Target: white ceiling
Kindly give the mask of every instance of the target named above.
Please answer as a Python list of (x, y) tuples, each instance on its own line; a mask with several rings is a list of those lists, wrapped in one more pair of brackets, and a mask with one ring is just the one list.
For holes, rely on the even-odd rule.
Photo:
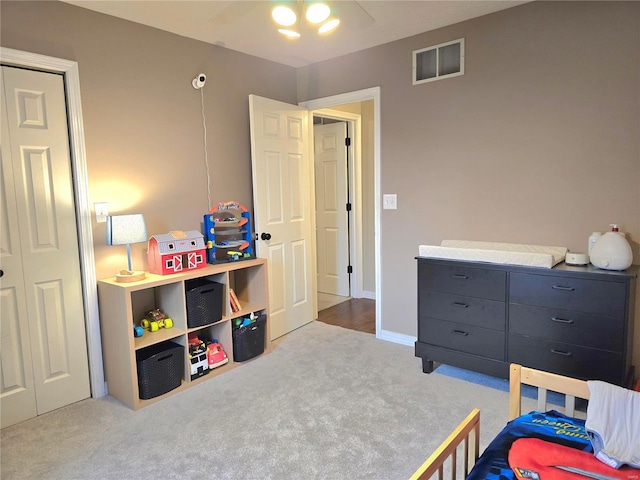
[(341, 23), (337, 30), (329, 36), (320, 36), (308, 26), (302, 25), (302, 37), (294, 41), (285, 38), (277, 32), (269, 12), (274, 1), (167, 0), (62, 0), (68, 3), (220, 46), (294, 67), (307, 65), (386, 43), (522, 4), (531, 0), (446, 0), (442, 1), (422, 0), (407, 1), (403, 0), (362, 0), (358, 2), (347, 0), (326, 0), (331, 6), (333, 13), (341, 18)]

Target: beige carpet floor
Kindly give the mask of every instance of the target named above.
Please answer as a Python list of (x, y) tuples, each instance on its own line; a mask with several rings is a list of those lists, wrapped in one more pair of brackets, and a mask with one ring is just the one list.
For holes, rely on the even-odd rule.
[(473, 407), (482, 409), (481, 447), (506, 424), (508, 406), (507, 393), (442, 375), (422, 373), (420, 359), (414, 356), (413, 348), (378, 340), (374, 336), (315, 321), (285, 336), (271, 353), (136, 412), (110, 397), (86, 400), (1, 430), (1, 475), (3, 479), (236, 479), (242, 480), (263, 479), (406, 479)]

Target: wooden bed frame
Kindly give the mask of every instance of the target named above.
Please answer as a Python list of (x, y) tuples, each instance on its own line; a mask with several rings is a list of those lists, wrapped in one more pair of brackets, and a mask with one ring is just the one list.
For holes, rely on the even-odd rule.
[[(479, 409), (474, 409), (456, 428), (428, 459), (416, 471), (409, 480), (425, 480), (430, 479), (437, 473), (438, 480), (444, 480), (445, 463), (449, 468), (450, 479), (465, 478), (479, 457), (479, 441), (480, 413)], [(537, 411), (547, 411), (547, 392), (551, 391), (565, 394), (565, 415), (574, 416), (576, 398), (589, 400), (589, 389), (586, 381), (576, 379), (525, 367), (515, 364), (510, 365), (509, 421), (521, 415), (522, 393), (522, 384), (538, 387)], [(460, 445), (464, 456), (462, 462), (462, 471), (457, 471), (458, 464), (457, 453)]]

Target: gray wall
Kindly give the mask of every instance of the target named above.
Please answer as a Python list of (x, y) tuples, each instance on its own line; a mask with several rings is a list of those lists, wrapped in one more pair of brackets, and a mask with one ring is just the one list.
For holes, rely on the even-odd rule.
[[(149, 235), (176, 230), (199, 230), (203, 215), (210, 209), (207, 190), (200, 92), (192, 88), (191, 81), (200, 71), (208, 75), (204, 93), (208, 148), (208, 160), (211, 172), (211, 206), (221, 201), (237, 200), (251, 209), (252, 196), (248, 95), (252, 93), (290, 103), (296, 103), (296, 76), (293, 68), (59, 2), (21, 2), (1, 1), (1, 46), (77, 61), (79, 67), (91, 203), (108, 201), (111, 214), (144, 212)], [(105, 224), (93, 223), (97, 277), (103, 279), (122, 269), (123, 249), (105, 246)], [(132, 245), (133, 264), (139, 269), (146, 266), (146, 244)]]
[[(445, 238), (566, 246), (573, 251), (585, 252), (591, 231), (605, 231), (610, 223), (619, 223), (631, 242), (636, 263), (640, 263), (640, 59), (640, 2), (542, 2), (538, 1), (343, 57), (298, 69), (298, 101), (377, 86), (381, 87), (381, 193), (398, 193), (398, 210), (381, 210), (382, 329), (412, 336), (416, 334), (416, 267), (414, 258), (420, 244), (438, 244)], [(466, 44), (465, 75), (415, 86), (411, 85), (412, 51), (463, 37)], [(636, 328), (636, 365), (640, 356), (640, 328)]]
[[(210, 164), (216, 173), (212, 180), (212, 202), (235, 199), (252, 208), (247, 95), (253, 93), (291, 103), (377, 86), (381, 86), (382, 157), (382, 193), (398, 193), (398, 210), (381, 210), (382, 282), (382, 329), (409, 336), (416, 335), (416, 300), (415, 257), (419, 244), (436, 244), (445, 239), (468, 239), (568, 246), (572, 251), (585, 251), (588, 234), (618, 222), (631, 240), (636, 264), (640, 262), (640, 59), (640, 2), (534, 2), (298, 70), (58, 2), (1, 2), (1, 46), (74, 60), (79, 62), (91, 201), (109, 201), (112, 213), (144, 211), (151, 234), (196, 227), (208, 206), (204, 166), (200, 96), (189, 84), (198, 71), (208, 74), (205, 96)], [(411, 83), (411, 51), (462, 37), (466, 39), (466, 75), (412, 87)], [(110, 276), (122, 267), (122, 252), (115, 253), (104, 245), (104, 224), (93, 224), (98, 278)], [(636, 328), (635, 364), (640, 364), (640, 328)], [(144, 261), (143, 246), (134, 246), (134, 262)]]

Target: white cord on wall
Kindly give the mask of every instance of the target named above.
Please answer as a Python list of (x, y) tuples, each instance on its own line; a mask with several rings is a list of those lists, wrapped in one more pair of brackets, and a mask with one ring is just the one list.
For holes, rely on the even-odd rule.
[(201, 95), (201, 100), (202, 114), (203, 124), (204, 146), (204, 155), (206, 172), (207, 182), (207, 195), (208, 203), (206, 211), (208, 212), (212, 205), (211, 201), (210, 178), (210, 172), (208, 160), (207, 136), (206, 119), (205, 114), (204, 97), (203, 88), (200, 89)]
[(212, 205), (211, 200), (210, 170), (208, 160), (207, 134), (206, 123), (205, 109), (203, 88), (206, 81), (206, 74), (201, 73), (192, 80), (192, 86), (196, 89), (200, 90), (201, 96), (201, 108), (203, 124), (204, 148), (204, 156), (206, 173), (207, 183), (207, 197), (208, 203), (206, 211), (208, 212)]

